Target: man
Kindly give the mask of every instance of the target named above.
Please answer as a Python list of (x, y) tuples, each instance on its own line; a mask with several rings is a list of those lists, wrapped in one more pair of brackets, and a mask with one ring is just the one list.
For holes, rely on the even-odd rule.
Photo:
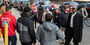
[(54, 5), (52, 5), (50, 9), (50, 11), (54, 16), (54, 13), (56, 10)]
[[(66, 28), (68, 17), (69, 13), (68, 6), (64, 11), (66, 12), (61, 13), (60, 18), (61, 16), (60, 20), (61, 18), (61, 28), (64, 35), (65, 33)], [(65, 44), (65, 39), (64, 41), (60, 44)], [(68, 11), (67, 12), (67, 10), (68, 10)]]
[(83, 15), (83, 17), (87, 17), (88, 15), (88, 13), (85, 6), (83, 6), (81, 10), (81, 12)]
[(9, 6), (9, 2), (7, 0), (5, 3), (6, 6)]
[(38, 8), (38, 14), (37, 19), (40, 24), (42, 24), (42, 16), (44, 11), (42, 6), (40, 5)]
[(53, 17), (53, 21), (60, 29), (62, 21), (61, 19), (61, 15), (58, 9), (56, 9), (56, 11), (54, 13)]
[(79, 6), (78, 11), (82, 13), (83, 17), (87, 17), (88, 15), (88, 13), (86, 9), (85, 5), (82, 5), (82, 7), (80, 7)]
[(37, 40), (39, 41), (41, 45), (57, 45), (56, 42), (56, 36), (57, 34), (58, 38), (64, 40), (65, 35), (63, 35), (61, 31), (58, 27), (58, 26), (51, 22), (53, 17), (52, 14), (48, 13), (45, 15), (45, 19), (46, 21), (44, 23), (39, 26), (36, 34)]
[(9, 5), (7, 0), (6, 2), (1, 4), (1, 9), (2, 15), (5, 11), (6, 13), (6, 9)]
[(15, 32), (16, 26), (16, 18), (11, 14), (12, 8), (11, 10), (12, 6), (11, 8), (10, 6), (6, 8), (6, 12), (4, 13), (3, 14), (0, 18), (0, 28), (2, 29), (2, 33), (4, 37), (4, 28), (6, 23), (8, 23), (8, 45), (10, 45), (11, 42), (11, 45), (16, 45), (17, 40)]
[(77, 6), (73, 6), (72, 9), (72, 13), (70, 13), (68, 18), (66, 32), (65, 30), (66, 40), (65, 45), (70, 45), (70, 41), (72, 40), (73, 37), (73, 41), (74, 45), (79, 45), (79, 41), (80, 43), (82, 39), (82, 35), (83, 23), (83, 18), (82, 13), (77, 12)]
[(22, 45), (32, 45), (32, 43), (35, 44), (36, 42), (35, 33), (34, 29), (34, 25), (33, 21), (30, 17), (31, 15), (31, 11), (32, 11), (29, 7), (25, 7), (24, 10), (24, 12), (22, 13), (20, 18), (18, 18), (17, 23), (17, 32), (18, 32), (20, 36), (20, 40)]

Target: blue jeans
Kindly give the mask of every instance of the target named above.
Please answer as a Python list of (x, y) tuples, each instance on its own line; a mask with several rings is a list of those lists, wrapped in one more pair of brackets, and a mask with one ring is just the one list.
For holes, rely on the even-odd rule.
[(17, 39), (16, 35), (12, 35), (14, 36), (8, 36), (8, 45), (12, 44), (10, 45), (16, 45), (17, 41)]

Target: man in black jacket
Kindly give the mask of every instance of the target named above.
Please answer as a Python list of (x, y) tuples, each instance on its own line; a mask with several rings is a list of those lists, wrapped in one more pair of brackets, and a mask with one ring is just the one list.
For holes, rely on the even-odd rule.
[(36, 39), (35, 34), (33, 22), (31, 18), (30, 17), (31, 13), (30, 15), (31, 9), (29, 7), (25, 7), (24, 11), (21, 15), (21, 16), (17, 21), (17, 32), (18, 32), (20, 36), (20, 40), (22, 45), (32, 45), (32, 43), (35, 44), (36, 43)]
[(72, 8), (72, 13), (70, 13), (68, 18), (66, 32), (65, 30), (66, 40), (65, 45), (70, 45), (70, 42), (72, 39), (73, 38), (74, 45), (79, 45), (79, 41), (80, 43), (82, 39), (82, 35), (83, 23), (83, 17), (81, 13), (77, 12), (77, 8), (78, 7), (74, 6)]

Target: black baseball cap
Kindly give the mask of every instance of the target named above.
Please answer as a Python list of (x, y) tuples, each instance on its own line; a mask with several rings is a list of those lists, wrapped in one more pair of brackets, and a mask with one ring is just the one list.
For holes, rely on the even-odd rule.
[(29, 7), (25, 7), (24, 10), (24, 12), (30, 12), (28, 11), (32, 12), (32, 9)]

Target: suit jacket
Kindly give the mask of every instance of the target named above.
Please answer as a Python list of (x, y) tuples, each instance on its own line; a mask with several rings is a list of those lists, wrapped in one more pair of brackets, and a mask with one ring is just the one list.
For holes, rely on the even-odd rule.
[[(73, 41), (76, 42), (80, 42), (82, 39), (82, 35), (83, 23), (83, 18), (82, 13), (77, 12), (75, 16), (74, 15), (73, 24), (73, 35), (75, 40)], [(67, 31), (69, 35), (70, 31), (70, 24), (72, 13), (70, 13), (68, 19), (67, 24), (66, 33)]]

